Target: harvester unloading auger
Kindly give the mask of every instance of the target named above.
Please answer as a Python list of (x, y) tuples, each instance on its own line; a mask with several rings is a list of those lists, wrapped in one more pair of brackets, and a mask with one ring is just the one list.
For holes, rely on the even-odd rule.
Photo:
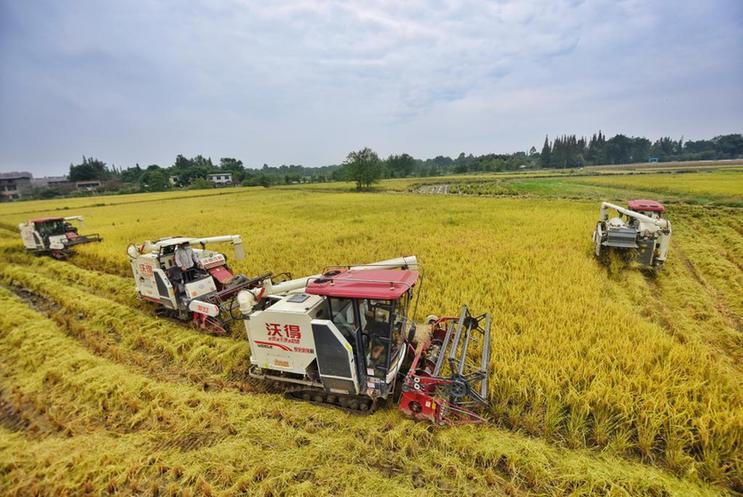
[[(636, 256), (636, 260), (641, 264), (657, 269), (661, 268), (665, 262), (668, 254), (672, 231), (670, 221), (661, 217), (665, 209), (661, 203), (650, 200), (630, 200), (627, 209), (605, 201), (601, 205), (599, 219), (592, 237), (594, 243), (596, 256), (600, 257), (610, 249), (618, 251), (629, 258)], [(610, 219), (608, 213), (609, 209), (615, 210), (620, 215)]]
[(290, 398), (335, 406), (354, 412), (372, 412), (382, 400), (399, 399), (399, 407), (406, 415), (440, 424), (478, 423), (485, 419), (477, 412), (486, 406), (490, 352), (490, 314), (474, 316), (463, 306), (459, 317), (429, 318), (426, 330), (418, 331), (409, 311), (417, 305), (413, 290), (419, 280), (416, 257), (410, 256), (359, 266), (332, 267), (319, 274), (275, 284), (266, 278), (260, 287), (242, 291), (238, 295), (251, 350), (251, 376), (264, 380), (293, 384), (285, 395)]

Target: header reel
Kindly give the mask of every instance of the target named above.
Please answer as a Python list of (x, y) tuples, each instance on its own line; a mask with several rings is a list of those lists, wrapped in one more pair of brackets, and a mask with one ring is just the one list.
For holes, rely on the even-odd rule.
[[(485, 418), (477, 413), (487, 407), (488, 379), (489, 372), (491, 315), (487, 313), (477, 316), (472, 316), (467, 306), (463, 306), (459, 317), (430, 318), (428, 335), (420, 339), (413, 362), (403, 384), (399, 407), (407, 415), (417, 419), (426, 419), (440, 425), (450, 425), (485, 422)], [(472, 352), (479, 350), (479, 363), (474, 360)]]

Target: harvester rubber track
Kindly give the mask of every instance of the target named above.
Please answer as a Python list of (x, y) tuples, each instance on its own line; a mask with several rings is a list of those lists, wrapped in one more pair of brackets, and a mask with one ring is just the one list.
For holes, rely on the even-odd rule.
[(366, 415), (373, 413), (378, 406), (379, 402), (368, 397), (337, 394), (327, 392), (318, 388), (312, 388), (302, 387), (288, 390), (284, 392), (284, 397), (288, 399), (310, 403), (316, 405), (333, 407), (353, 414)]

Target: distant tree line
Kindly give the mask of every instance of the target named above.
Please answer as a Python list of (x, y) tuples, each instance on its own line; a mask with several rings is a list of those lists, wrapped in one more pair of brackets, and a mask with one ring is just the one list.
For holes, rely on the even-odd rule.
[[(687, 141), (663, 137), (654, 142), (642, 137), (630, 137), (620, 134), (608, 139), (600, 130), (588, 139), (574, 135), (564, 135), (551, 140), (546, 136), (540, 153), (532, 146), (528, 152), (477, 155), (461, 153), (455, 158), (440, 156), (429, 159), (418, 159), (406, 153), (390, 155), (385, 160), (368, 147), (349, 153), (344, 163), (319, 167), (308, 167), (301, 165), (270, 166), (265, 164), (260, 168), (245, 167), (242, 160), (225, 156), (215, 163), (210, 158), (199, 155), (189, 158), (178, 154), (173, 164), (164, 167), (156, 164), (119, 168), (95, 158), (83, 157), (80, 164), (70, 164), (68, 177), (71, 182), (98, 180), (102, 183), (101, 191), (115, 191), (124, 193), (140, 191), (161, 191), (173, 188), (210, 188), (214, 186), (207, 178), (211, 173), (230, 172), (234, 183), (245, 186), (265, 186), (336, 181), (353, 181), (358, 189), (368, 189), (377, 181), (384, 178), (421, 177), (468, 173), (509, 171), (523, 169), (552, 168), (570, 168), (590, 165), (699, 160), (714, 160), (743, 158), (743, 134), (722, 135), (708, 140)], [(50, 197), (61, 193), (48, 188), (38, 196)]]
[(216, 165), (211, 158), (206, 158), (201, 155), (189, 158), (179, 154), (171, 166), (163, 167), (154, 163), (143, 168), (140, 164), (124, 169), (110, 166), (98, 159), (84, 157), (80, 164), (70, 164), (68, 178), (73, 181), (99, 180), (125, 189), (143, 191), (161, 191), (171, 188), (209, 188), (214, 186), (207, 179), (209, 174), (228, 172), (232, 175), (233, 183), (245, 186), (266, 186), (307, 182), (323, 182), (338, 179), (332, 174), (338, 170), (340, 166), (308, 167), (297, 165), (285, 165), (274, 167), (264, 164), (261, 169), (246, 168), (240, 159), (222, 157)]
[(454, 159), (444, 156), (423, 160), (416, 159), (407, 154), (389, 156), (386, 160), (381, 160), (376, 153), (367, 148), (349, 154), (341, 169), (333, 173), (356, 182), (357, 189), (367, 189), (376, 181), (382, 178), (414, 176), (435, 176), (439, 175), (484, 172), (496, 172), (523, 169), (550, 168), (569, 168), (593, 165), (702, 160), (718, 160), (743, 158), (743, 134), (733, 134), (718, 136), (710, 140), (686, 141), (682, 138), (677, 140), (665, 136), (653, 142), (646, 138), (625, 136), (620, 133), (609, 139), (600, 131), (587, 140), (584, 136), (579, 138), (575, 135), (564, 135), (551, 141), (546, 137), (540, 154), (533, 146), (528, 152), (518, 152), (510, 154), (488, 154), (476, 156), (461, 153)]
[(574, 135), (564, 135), (551, 141), (546, 136), (540, 155), (540, 166), (553, 168), (580, 167), (586, 165), (621, 164), (652, 162), (735, 159), (743, 156), (743, 134), (733, 134), (718, 136), (710, 140), (684, 141), (683, 138), (676, 140), (669, 137), (660, 138), (654, 142), (642, 137), (630, 137), (620, 134), (609, 139), (600, 131), (588, 140), (584, 137), (578, 138)]

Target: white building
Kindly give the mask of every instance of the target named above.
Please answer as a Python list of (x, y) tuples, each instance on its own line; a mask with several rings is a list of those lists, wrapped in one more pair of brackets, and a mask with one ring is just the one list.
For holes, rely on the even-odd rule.
[(89, 180), (87, 181), (79, 181), (75, 183), (77, 190), (80, 191), (92, 192), (97, 191), (99, 187), (103, 184), (98, 180)]
[(221, 172), (219, 173), (213, 173), (207, 175), (207, 179), (216, 186), (224, 186), (232, 184), (232, 173), (228, 172)]
[(9, 173), (0, 173), (0, 200), (16, 200), (21, 198), (26, 194), (30, 192), (32, 187), (32, 174), (28, 172), (13, 172)]

